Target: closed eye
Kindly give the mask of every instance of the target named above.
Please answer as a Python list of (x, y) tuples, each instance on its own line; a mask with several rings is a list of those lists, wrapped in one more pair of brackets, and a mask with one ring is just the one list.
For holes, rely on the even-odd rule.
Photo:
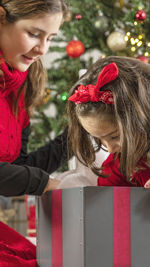
[(118, 135), (116, 136), (111, 137), (112, 140), (118, 139), (120, 136)]
[[(40, 34), (39, 33), (35, 34), (31, 32), (28, 32), (29, 36), (33, 38), (40, 38)], [(47, 41), (50, 42), (51, 41), (53, 36), (49, 37), (51, 38), (47, 38)]]
[(36, 38), (40, 35), (38, 34), (33, 34), (32, 32), (28, 32), (28, 33), (31, 37)]

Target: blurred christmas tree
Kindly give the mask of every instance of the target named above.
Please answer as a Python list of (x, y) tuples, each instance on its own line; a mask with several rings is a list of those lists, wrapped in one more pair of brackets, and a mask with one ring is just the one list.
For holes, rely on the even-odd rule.
[[(50, 53), (56, 52), (61, 56), (52, 63), (48, 72), (49, 82), (45, 97), (43, 100), (43, 105), (36, 111), (35, 120), (32, 126), (32, 134), (30, 140), (29, 148), (30, 150), (34, 149), (48, 141), (53, 137), (59, 134), (64, 128), (67, 123), (66, 110), (66, 102), (69, 90), (78, 78), (79, 69), (85, 69), (101, 56), (115, 55), (137, 57), (141, 60), (148, 62), (150, 51), (150, 0), (145, 0), (141, 1), (137, 0), (84, 0), (80, 1), (74, 0), (70, 0), (70, 8), (65, 22), (58, 37), (53, 41), (50, 49)], [(51, 110), (53, 110), (53, 113), (51, 117)]]

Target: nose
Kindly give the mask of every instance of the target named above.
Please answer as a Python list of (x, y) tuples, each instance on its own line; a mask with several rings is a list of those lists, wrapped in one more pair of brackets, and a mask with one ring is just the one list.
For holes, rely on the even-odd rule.
[(39, 44), (34, 47), (34, 52), (36, 52), (36, 54), (41, 55), (39, 56), (45, 55), (48, 51), (50, 45), (49, 42), (48, 42), (44, 40), (45, 41), (40, 42)]
[(118, 143), (114, 144), (107, 142), (105, 142), (104, 144), (110, 154), (115, 154), (113, 153), (119, 152), (120, 148), (118, 144), (116, 144)]

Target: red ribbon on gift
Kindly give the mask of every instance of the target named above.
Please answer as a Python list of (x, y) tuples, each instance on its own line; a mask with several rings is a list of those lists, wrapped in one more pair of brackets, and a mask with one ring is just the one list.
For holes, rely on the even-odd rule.
[(62, 190), (55, 190), (57, 191), (52, 191), (52, 266), (55, 267), (63, 267), (63, 255), (62, 232)]
[(130, 212), (130, 188), (128, 187), (114, 187), (113, 190), (113, 267), (131, 267), (131, 243)]

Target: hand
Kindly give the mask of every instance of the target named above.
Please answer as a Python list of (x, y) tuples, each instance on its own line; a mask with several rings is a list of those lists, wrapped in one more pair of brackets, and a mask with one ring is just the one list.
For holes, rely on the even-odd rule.
[(56, 179), (50, 178), (48, 181), (48, 182), (43, 192), (44, 193), (48, 191), (57, 189), (59, 184), (60, 184), (60, 181)]
[(145, 188), (149, 189), (150, 187), (150, 179), (145, 183), (144, 188)]
[(61, 181), (59, 185), (58, 184), (58, 189), (62, 189), (76, 187), (83, 187), (97, 185), (88, 178), (84, 176), (80, 173), (74, 173), (70, 171), (70, 173), (68, 172), (65, 177), (62, 177), (64, 178), (59, 180)]

